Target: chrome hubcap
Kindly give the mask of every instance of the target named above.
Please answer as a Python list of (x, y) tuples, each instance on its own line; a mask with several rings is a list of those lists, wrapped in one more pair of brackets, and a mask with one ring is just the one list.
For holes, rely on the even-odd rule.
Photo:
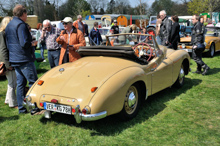
[(135, 95), (134, 92), (131, 92), (128, 98), (128, 106), (131, 108), (135, 105), (136, 101)]
[(179, 82), (182, 83), (185, 75), (184, 72), (183, 67), (181, 67), (179, 75)]
[(132, 114), (136, 109), (138, 101), (138, 94), (137, 90), (135, 86), (131, 86), (128, 91), (125, 98), (125, 110), (128, 114)]
[(214, 46), (212, 44), (211, 51), (211, 56), (215, 55), (214, 54)]

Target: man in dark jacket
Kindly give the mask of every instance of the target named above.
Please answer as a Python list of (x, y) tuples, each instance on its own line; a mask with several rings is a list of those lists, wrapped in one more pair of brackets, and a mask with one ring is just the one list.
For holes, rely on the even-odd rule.
[(91, 30), (89, 36), (90, 40), (90, 44), (93, 45), (100, 45), (102, 41), (103, 41), (100, 33), (98, 29), (97, 30), (98, 26), (98, 22), (94, 22), (94, 26)]
[(25, 107), (23, 107), (23, 101), (25, 94), (25, 87), (27, 83), (27, 79), (29, 83), (29, 87), (31, 87), (37, 79), (37, 73), (34, 64), (34, 52), (32, 48), (32, 38), (27, 26), (25, 22), (27, 18), (27, 12), (25, 7), (21, 5), (16, 5), (13, 10), (14, 19), (8, 24), (5, 31), (6, 35), (6, 40), (7, 46), (9, 50), (9, 61), (11, 64), (11, 66), (15, 68), (16, 75), (17, 79), (17, 98), (19, 113), (27, 113), (27, 111)]
[(171, 43), (170, 42), (171, 30), (172, 24), (171, 19), (170, 21), (166, 15), (166, 11), (165, 10), (161, 10), (163, 11), (160, 11), (160, 18), (162, 19), (162, 23), (160, 27), (160, 36), (162, 44), (162, 45), (167, 46)]
[(192, 20), (192, 21), (194, 25), (194, 28), (193, 26), (192, 31), (191, 42), (193, 46), (192, 51), (192, 56), (193, 60), (197, 63), (197, 70), (193, 73), (197, 73), (200, 74), (201, 72), (202, 67), (204, 71), (203, 71), (202, 75), (205, 75), (208, 71), (210, 69), (202, 60), (202, 52), (203, 52), (205, 48), (204, 43), (204, 38), (203, 40), (204, 35), (203, 34), (204, 32), (203, 25), (199, 20), (199, 16), (193, 15)]

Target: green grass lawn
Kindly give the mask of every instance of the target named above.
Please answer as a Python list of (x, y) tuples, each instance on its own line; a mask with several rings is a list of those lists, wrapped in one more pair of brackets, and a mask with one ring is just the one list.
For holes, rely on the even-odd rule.
[[(18, 115), (18, 110), (9, 108), (8, 106), (4, 105), (7, 83), (7, 79), (0, 79), (0, 145), (138, 145), (210, 145), (208, 146), (220, 145), (220, 52), (213, 58), (203, 58), (204, 62), (208, 64), (211, 69), (208, 74), (209, 75), (204, 76), (191, 73), (186, 77), (185, 84), (181, 89), (168, 88), (152, 96), (142, 104), (142, 106), (137, 117), (130, 121), (126, 122), (122, 122), (115, 116), (111, 116), (101, 120), (92, 122), (83, 122), (80, 124), (76, 124), (75, 119), (71, 116), (55, 113), (52, 117), (52, 119), (45, 119), (43, 115), (38, 115), (32, 116), (29, 114)], [(47, 62), (41, 64), (37, 74), (40, 76), (49, 69), (48, 59)], [(195, 61), (191, 60), (191, 67), (192, 71), (195, 71), (196, 67)]]

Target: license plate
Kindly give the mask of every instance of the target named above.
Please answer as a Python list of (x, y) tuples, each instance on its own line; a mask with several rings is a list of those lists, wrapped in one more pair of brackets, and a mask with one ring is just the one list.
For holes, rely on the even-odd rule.
[(57, 104), (44, 102), (44, 109), (46, 110), (53, 111), (57, 112), (71, 115), (72, 113), (71, 106), (69, 106)]

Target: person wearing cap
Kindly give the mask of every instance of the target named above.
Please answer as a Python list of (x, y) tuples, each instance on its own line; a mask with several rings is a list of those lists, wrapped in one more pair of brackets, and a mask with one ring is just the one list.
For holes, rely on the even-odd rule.
[(56, 41), (57, 37), (59, 37), (61, 30), (59, 28), (55, 27), (52, 26), (50, 20), (47, 19), (43, 21), (43, 27), (41, 37), (39, 39), (40, 43), (45, 42), (47, 50), (48, 50), (48, 58), (51, 69), (52, 68), (56, 66), (58, 66), (59, 62), (60, 52), (60, 47), (61, 47)]
[(85, 30), (84, 26), (82, 22), (82, 17), (83, 16), (79, 15), (78, 14), (77, 19), (74, 23), (73, 21), (73, 26), (78, 29), (85, 35)]
[(65, 30), (62, 31), (60, 35), (56, 40), (58, 43), (59, 44), (62, 46), (61, 49), (59, 61), (59, 65), (64, 64), (62, 63), (72, 62), (78, 60), (80, 57), (80, 55), (75, 51), (78, 50), (80, 46), (86, 46), (86, 44), (84, 36), (82, 32), (74, 26), (73, 27), (73, 22), (72, 18), (68, 17), (65, 17), (62, 21)]
[(117, 24), (117, 20), (112, 21), (114, 22), (114, 25), (110, 28), (113, 30), (113, 34), (119, 34), (119, 26)]

